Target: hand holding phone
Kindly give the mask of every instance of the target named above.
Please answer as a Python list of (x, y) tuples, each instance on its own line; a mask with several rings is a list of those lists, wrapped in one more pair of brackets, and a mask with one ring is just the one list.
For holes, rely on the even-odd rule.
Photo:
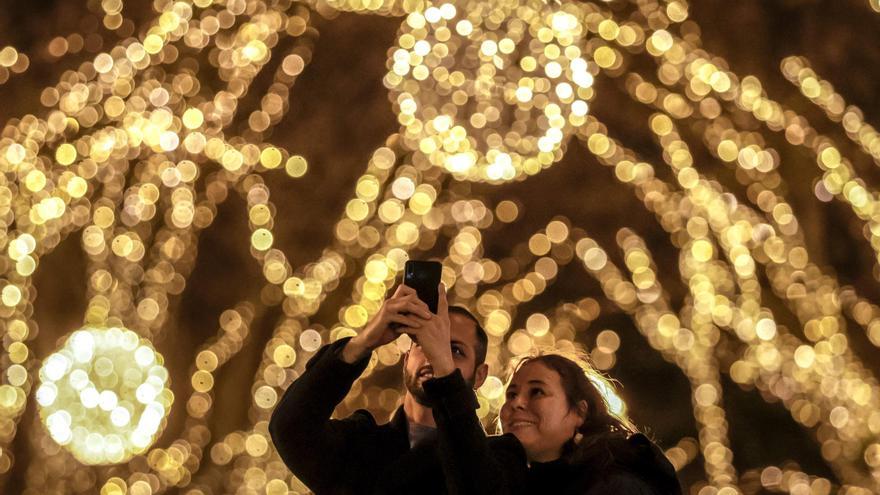
[(363, 357), (374, 349), (391, 342), (400, 336), (399, 327), (418, 328), (425, 322), (433, 318), (433, 314), (428, 309), (426, 304), (418, 299), (416, 291), (409, 287), (402, 285), (397, 288), (394, 294), (385, 301), (380, 309), (366, 325), (362, 331), (348, 342), (343, 350), (342, 357), (344, 361), (352, 363)]
[(447, 376), (455, 370), (455, 361), (452, 354), (451, 335), (451, 325), (445, 288), (442, 284), (438, 283), (436, 287), (437, 297), (437, 309), (430, 319), (422, 322), (416, 327), (409, 327), (404, 330), (418, 346), (432, 367), (435, 377)]
[(349, 342), (343, 352), (343, 359), (348, 362), (354, 362), (375, 348), (393, 341), (400, 335), (398, 329), (406, 327), (412, 330), (420, 328), (426, 321), (431, 320), (438, 311), (439, 287), (442, 269), (441, 263), (430, 261), (411, 261), (406, 262), (404, 269), (404, 281), (390, 298), (385, 301), (379, 311), (360, 333)]

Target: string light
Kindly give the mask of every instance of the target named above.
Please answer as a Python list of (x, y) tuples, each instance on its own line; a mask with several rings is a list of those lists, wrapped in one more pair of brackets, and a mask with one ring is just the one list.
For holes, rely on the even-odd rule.
[(542, 1), (522, 2), (509, 0), (500, 2), (473, 1), (458, 5), (446, 3), (410, 13), (404, 22), (385, 82), (391, 92), (407, 146), (425, 155), (431, 163), (444, 168), (458, 178), (497, 183), (536, 174), (561, 158), (564, 143), (576, 127), (585, 122), (596, 67), (581, 56), (585, 28), (578, 17), (582, 11), (575, 5), (556, 6)]
[[(278, 459), (267, 436), (268, 419), (279, 398), (320, 345), (361, 331), (413, 253), (442, 252), (442, 278), (455, 302), (472, 307), (489, 333), (490, 375), (478, 393), (480, 417), (488, 424), (503, 404), (503, 371), (509, 359), (542, 345), (571, 351), (581, 346), (604, 305), (589, 296), (527, 313), (521, 307), (548, 291), (563, 271), (584, 274), (598, 281), (604, 299), (630, 316), (648, 343), (688, 377), (699, 438), (683, 438), (665, 453), (679, 471), (700, 458), (707, 478), (689, 490), (700, 495), (786, 491), (790, 493), (868, 493), (880, 489), (880, 387), (850, 348), (844, 312), (878, 345), (880, 309), (851, 287), (842, 287), (812, 260), (781, 176), (782, 154), (770, 144), (773, 132), (810, 152), (823, 175), (813, 188), (818, 200), (844, 202), (863, 221), (868, 242), (878, 254), (877, 197), (831, 137), (821, 135), (806, 118), (770, 97), (758, 77), (735, 74), (725, 60), (703, 49), (685, 0), (563, 3), (490, 1), (430, 4), (419, 1), (314, 0), (305, 5), (257, 0), (154, 1), (155, 18), (143, 27), (126, 18), (122, 0), (104, 0), (94, 7), (104, 27), (122, 35), (117, 45), (96, 35), (57, 36), (47, 42), (48, 57), (83, 61), (39, 95), (44, 111), (7, 122), (0, 143), (3, 262), (2, 288), (4, 382), (0, 387), (0, 475), (15, 468), (10, 449), (32, 394), (44, 425), (35, 436), (34, 455), (23, 480), (29, 490), (51, 493), (70, 483), (80, 491), (147, 494), (179, 489), (195, 494), (243, 489), (273, 493), (307, 492)], [(275, 242), (278, 221), (267, 183), (283, 171), (292, 180), (308, 180), (309, 160), (269, 142), (270, 133), (288, 112), (291, 89), (310, 63), (315, 42), (314, 11), (331, 16), (341, 10), (403, 17), (401, 28), (389, 52), (385, 84), (401, 128), (374, 151), (333, 229), (334, 239), (316, 261), (295, 267)], [(571, 136), (628, 186), (655, 216), (680, 254), (677, 272), (688, 291), (681, 307), (673, 307), (648, 244), (635, 230), (620, 228), (612, 251), (563, 216), (536, 232), (524, 232), (506, 258), (489, 259), (484, 248), (496, 225), (518, 223), (526, 207), (509, 198), (492, 201), (474, 196), (469, 181), (499, 184), (538, 174), (562, 157)], [(220, 314), (216, 333), (191, 359), (187, 397), (172, 403), (162, 360), (150, 342), (162, 337), (172, 308), (194, 268), (200, 232), (212, 225), (229, 193), (241, 195), (247, 209), (247, 242), (266, 282), (256, 301), (238, 303)], [(797, 422), (811, 431), (841, 486), (787, 464), (737, 472), (730, 444), (720, 375), (782, 403)], [(85, 328), (71, 333), (62, 348), (40, 361), (34, 351), (33, 276), (43, 258), (69, 235), (78, 235), (88, 260)], [(274, 305), (284, 313), (265, 343), (250, 391), (249, 425), (221, 436), (211, 429), (217, 374), (245, 345), (253, 322)], [(645, 124), (660, 148), (663, 164), (638, 155), (589, 113), (595, 78), (617, 79), (631, 99), (653, 111)], [(877, 162), (877, 131), (801, 57), (788, 57), (781, 63), (782, 74)], [(399, 363), (408, 343), (404, 339), (378, 350), (338, 412), (366, 407), (382, 416), (398, 407), (401, 391), (376, 386), (374, 374)], [(733, 169), (747, 193), (740, 199), (704, 174), (694, 145), (679, 129), (690, 123), (710, 156)], [(599, 369), (614, 369), (622, 340), (613, 329), (600, 329), (590, 341), (590, 357)], [(30, 67), (29, 57), (12, 47), (0, 48), (0, 84)], [(327, 328), (312, 318), (334, 290), (353, 286), (335, 321)], [(280, 61), (255, 109), (245, 115), (241, 101), (270, 60)], [(185, 428), (154, 445), (171, 407), (186, 411)], [(789, 306), (799, 327), (790, 329), (764, 301), (769, 290)], [(80, 464), (114, 465), (110, 470), (76, 470)]]
[(89, 328), (73, 332), (62, 348), (45, 359), (40, 369), (40, 383), (35, 395), (40, 408), (40, 417), (53, 440), (67, 448), (78, 461), (87, 464), (114, 464), (123, 462), (144, 451), (152, 444), (164, 423), (174, 398), (168, 387), (168, 372), (163, 365), (163, 359), (147, 341), (138, 337), (134, 332), (116, 328), (98, 330)]
[(30, 59), (26, 54), (22, 53), (13, 46), (6, 46), (0, 49), (0, 85), (5, 83), (14, 75), (23, 73), (30, 67)]

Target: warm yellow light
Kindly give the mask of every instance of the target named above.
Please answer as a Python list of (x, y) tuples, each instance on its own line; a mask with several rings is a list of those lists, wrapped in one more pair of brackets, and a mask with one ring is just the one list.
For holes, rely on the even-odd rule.
[(53, 440), (63, 446), (78, 460), (86, 464), (115, 464), (123, 462), (144, 451), (154, 442), (164, 423), (174, 398), (168, 387), (168, 371), (164, 368), (162, 356), (155, 351), (149, 341), (126, 329), (114, 328), (84, 328), (71, 334), (60, 349), (46, 358), (40, 369), (40, 383), (36, 395), (41, 419)]

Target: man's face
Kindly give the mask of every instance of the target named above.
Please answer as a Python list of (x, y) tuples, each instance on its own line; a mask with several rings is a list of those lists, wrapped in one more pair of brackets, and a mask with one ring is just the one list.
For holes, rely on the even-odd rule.
[[(486, 375), (485, 365), (478, 366), (476, 362), (476, 349), (478, 342), (474, 323), (466, 317), (456, 313), (449, 314), (450, 322), (450, 342), (453, 361), (471, 387), (479, 387), (485, 379)], [(404, 383), (408, 392), (423, 406), (430, 406), (423, 388), (424, 381), (433, 377), (433, 370), (421, 348), (417, 343), (413, 343), (405, 358), (404, 365)]]

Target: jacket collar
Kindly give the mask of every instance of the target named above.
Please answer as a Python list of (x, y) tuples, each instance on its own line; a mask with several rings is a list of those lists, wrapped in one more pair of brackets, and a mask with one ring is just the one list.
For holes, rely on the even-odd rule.
[(401, 404), (394, 413), (389, 424), (393, 430), (397, 433), (401, 435), (408, 440), (408, 423), (409, 423), (404, 410), (404, 408)]

